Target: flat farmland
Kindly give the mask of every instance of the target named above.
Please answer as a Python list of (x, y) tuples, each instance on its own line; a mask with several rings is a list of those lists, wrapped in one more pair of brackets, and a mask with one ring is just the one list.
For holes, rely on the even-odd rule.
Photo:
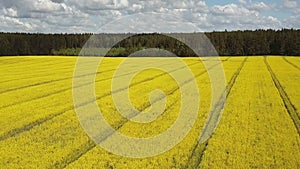
[[(181, 66), (172, 58), (129, 58), (138, 61), (127, 64), (125, 68), (116, 73), (120, 66), (128, 58), (104, 58), (93, 74), (88, 71), (99, 58), (87, 57), (81, 66), (82, 73), (74, 75), (77, 61), (77, 57), (33, 56), (31, 57), (0, 57), (0, 168), (146, 168), (300, 168), (300, 58), (296, 57), (266, 56), (205, 58), (201, 60), (197, 58), (187, 58), (179, 59), (187, 66)], [(76, 109), (87, 109), (95, 102), (106, 121), (115, 131), (105, 134), (101, 141), (104, 145), (118, 132), (130, 137), (139, 138), (151, 138), (168, 130), (180, 115), (182, 95), (193, 95), (196, 91), (191, 82), (194, 80), (200, 95), (198, 113), (187, 135), (172, 148), (153, 157), (141, 158), (130, 158), (112, 153), (98, 145), (88, 136), (81, 124)], [(209, 139), (203, 143), (198, 141), (200, 134), (210, 114), (213, 91), (211, 85), (211, 78), (209, 73), (220, 66), (221, 64), (225, 76), (226, 100), (218, 126)], [(141, 117), (141, 113), (133, 113), (128, 119), (118, 112), (127, 109), (125, 104), (117, 107), (113, 94), (119, 95), (126, 94), (126, 90), (130, 92), (128, 98), (134, 108), (147, 115), (147, 111), (164, 101), (165, 105), (163, 110), (154, 110), (152, 115), (159, 113), (153, 122), (141, 123), (133, 120)], [(90, 98), (83, 92), (82, 97), (84, 101), (75, 105), (73, 98), (74, 91), (84, 91), (85, 88), (94, 88), (94, 97)], [(160, 69), (152, 68), (136, 71), (145, 67), (165, 67), (169, 72)], [(150, 94), (157, 89), (161, 91), (151, 99)], [(125, 83), (118, 83), (112, 88), (113, 78)], [(193, 75), (193, 80), (186, 75), (186, 68)], [(185, 107), (182, 113), (189, 113), (190, 109)], [(118, 144), (127, 145), (125, 141), (121, 140)], [(171, 75), (179, 77), (181, 83)], [(77, 79), (78, 83), (72, 83)], [(125, 82), (129, 80), (129, 85)]]

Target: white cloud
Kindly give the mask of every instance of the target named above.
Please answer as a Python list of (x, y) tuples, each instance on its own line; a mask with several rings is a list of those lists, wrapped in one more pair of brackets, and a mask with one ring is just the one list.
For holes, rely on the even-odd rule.
[(239, 6), (235, 4), (229, 4), (227, 5), (221, 6), (217, 5), (213, 7), (211, 12), (217, 15), (222, 15), (226, 16), (231, 15), (242, 15), (246, 16), (251, 15), (258, 15), (258, 12), (253, 10), (250, 10), (246, 8)]
[(59, 4), (49, 0), (38, 0), (36, 1), (29, 1), (32, 2), (30, 10), (32, 11), (45, 12), (47, 12), (60, 11), (64, 9), (62, 5), (63, 4)]
[[(184, 19), (183, 19), (182, 15), (174, 13), (173, 14), (151, 13), (138, 13), (140, 14), (131, 15), (121, 18), (103, 26), (99, 32), (108, 32), (112, 33), (129, 32), (136, 32), (140, 33), (145, 32), (151, 33), (149, 32), (188, 32), (201, 31), (197, 26), (196, 24), (189, 22), (188, 22)], [(121, 27), (122, 29), (119, 28)]]
[(283, 3), (284, 7), (289, 8), (293, 9), (291, 8), (297, 8), (298, 5), (296, 0), (283, 0)]
[(253, 4), (249, 5), (248, 9), (253, 9), (259, 11), (263, 11), (271, 9), (271, 7), (267, 5), (263, 2), (258, 2), (254, 3), (251, 3)]
[(3, 8), (3, 10), (4, 16), (13, 17), (17, 17), (17, 10), (16, 10), (12, 8)]
[(248, 29), (269, 29), (267, 28), (279, 29), (283, 26), (280, 20), (272, 16), (263, 16), (260, 11), (272, 9), (263, 2), (240, 1), (240, 5), (236, 4), (229, 4), (221, 6), (217, 5), (213, 6), (208, 14), (208, 20), (212, 25), (206, 29), (211, 30), (211, 29), (216, 30), (225, 30), (223, 29), (231, 30), (235, 30), (239, 29), (243, 30)]
[[(300, 13), (296, 0), (281, 0), (284, 4), (285, 8), (293, 9), (295, 16), (291, 16), (280, 20), (274, 16), (269, 16), (266, 11), (280, 11), (279, 7), (265, 2), (246, 0), (239, 0), (235, 3), (220, 5), (208, 6), (204, 0), (150, 0), (152, 1), (144, 0), (0, 0), (0, 11), (1, 23), (6, 23), (0, 25), (0, 31), (20, 31), (43, 32), (96, 32), (102, 26), (117, 19), (130, 15), (141, 13), (157, 13), (156, 17), (146, 19), (139, 21), (141, 27), (145, 28), (153, 26), (149, 20), (153, 21), (157, 20), (161, 21), (171, 19), (165, 16), (170, 15), (177, 19), (170, 24), (164, 24), (164, 22), (159, 22), (163, 24), (161, 29), (167, 30), (169, 25), (169, 30), (176, 31), (176, 26), (189, 25), (195, 25), (200, 29), (204, 31), (220, 30), (229, 29), (227, 30), (246, 29), (268, 28), (295, 27), (300, 27), (297, 20)], [(122, 31), (124, 27), (133, 25), (123, 23), (123, 25), (115, 25)], [(156, 24), (156, 30), (160, 28)]]
[(238, 0), (239, 2), (239, 3), (243, 4), (247, 4), (247, 1), (245, 0)]
[(11, 31), (11, 30), (15, 31), (11, 28), (19, 28), (21, 29), (17, 31), (23, 30), (24, 33), (24, 31), (28, 31), (30, 32), (34, 30), (35, 27), (36, 29), (36, 25), (32, 24), (33, 23), (23, 22), (16, 18), (13, 18), (4, 16), (0, 16), (1, 28), (2, 29), (5, 31)]
[(256, 2), (255, 0), (255, 2), (251, 0), (239, 0), (240, 3), (242, 7), (246, 8), (250, 10), (263, 11), (271, 10), (273, 5), (274, 4), (267, 4), (263, 2)]

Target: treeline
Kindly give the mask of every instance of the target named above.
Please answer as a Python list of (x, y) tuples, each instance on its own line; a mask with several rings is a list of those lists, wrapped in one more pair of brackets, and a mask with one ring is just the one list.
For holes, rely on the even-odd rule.
[[(220, 55), (240, 56), (245, 55), (285, 55), (300, 56), (300, 30), (288, 29), (283, 29), (281, 30), (266, 30), (222, 32), (215, 32), (205, 33), (219, 54)], [(93, 34), (37, 34), (15, 33), (0, 33), (0, 55), (3, 56), (28, 55), (78, 55), (82, 48)], [(110, 48), (112, 44), (111, 43), (130, 35), (136, 38), (129, 38), (118, 43), (111, 52), (112, 56), (124, 56), (144, 47), (162, 48), (173, 49), (175, 53), (181, 52), (179, 56), (191, 56), (191, 51), (187, 48), (179, 48), (185, 45), (170, 38), (167, 38), (158, 34), (145, 34), (140, 36), (136, 36), (129, 34), (97, 34), (97, 47), (93, 44), (89, 45), (94, 48)], [(188, 36), (196, 35), (198, 33), (192, 33)], [(88, 41), (92, 44), (93, 41)]]
[(37, 34), (15, 33), (0, 33), (0, 42), (1, 40), (0, 49), (0, 55), (7, 55), (11, 56), (18, 55), (53, 55), (54, 51), (58, 51), (63, 49), (74, 48), (81, 48), (89, 38), (93, 34)]
[(265, 30), (247, 31), (221, 32), (217, 32), (207, 33), (207, 35), (221, 56), (222, 55), (249, 55), (247, 56), (254, 55), (283, 55), (296, 56), (300, 56), (300, 30), (289, 29), (277, 30), (279, 31), (271, 30)]

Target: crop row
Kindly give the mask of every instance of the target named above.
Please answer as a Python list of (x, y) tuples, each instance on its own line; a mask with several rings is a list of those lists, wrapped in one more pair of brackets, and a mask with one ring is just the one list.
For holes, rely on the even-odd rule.
[[(85, 136), (84, 138), (81, 138), (85, 141), (83, 142), (86, 143), (87, 140), (89, 140), (85, 138), (87, 137), (84, 135), (78, 123), (76, 123), (77, 121), (76, 117), (73, 111), (71, 110), (66, 113), (65, 113), (60, 116), (56, 116), (55, 118), (49, 120), (44, 123), (39, 124), (41, 125), (35, 126), (28, 132), (25, 132), (21, 134), (16, 136), (16, 137), (9, 138), (2, 142), (3, 144), (7, 144), (7, 150), (11, 149), (14, 150), (15, 150), (15, 156), (9, 156), (11, 157), (15, 157), (16, 155), (17, 154), (23, 154), (21, 153), (16, 153), (19, 151), (20, 152), (23, 150), (19, 148), (17, 150), (12, 147), (18, 148), (16, 147), (19, 147), (15, 145), (17, 145), (19, 141), (23, 140), (25, 142), (23, 142), (24, 144), (22, 145), (27, 145), (25, 148), (25, 149), (30, 150), (38, 149), (37, 148), (37, 147), (42, 149), (41, 151), (42, 153), (42, 150), (46, 150), (43, 152), (47, 154), (47, 152), (49, 153), (48, 156), (46, 155), (44, 156), (45, 158), (37, 152), (37, 156), (34, 155), (36, 158), (39, 157), (38, 159), (42, 160), (45, 159), (45, 160), (44, 160), (45, 164), (49, 164), (49, 163), (45, 162), (45, 161), (50, 160), (50, 161), (50, 165), (51, 164), (53, 164), (53, 160), (51, 163), (51, 159), (49, 159), (49, 156), (50, 154), (51, 156), (51, 152), (48, 152), (46, 148), (44, 147), (47, 145), (49, 146), (48, 150), (50, 151), (54, 149), (54, 150), (58, 150), (54, 152), (57, 153), (62, 154), (57, 156), (57, 155), (52, 158), (54, 158), (62, 156), (64, 157), (69, 155), (65, 155), (67, 154), (62, 152), (58, 148), (63, 148), (59, 146), (57, 147), (56, 146), (58, 145), (53, 145), (54, 147), (48, 145), (52, 145), (50, 144), (52, 143), (48, 144), (49, 142), (47, 141), (53, 140), (55, 144), (56, 141), (60, 143), (58, 144), (62, 144), (62, 142), (66, 142), (66, 144), (75, 140), (76, 140), (76, 145), (80, 145), (79, 148), (83, 146), (83, 148), (85, 144), (83, 144), (82, 145), (80, 139), (79, 139), (73, 135), (75, 134), (74, 133), (70, 133), (70, 134), (70, 136), (68, 137), (65, 138), (67, 139), (59, 140), (54, 141), (56, 140), (53, 138), (58, 138), (58, 136), (64, 136), (64, 134), (62, 133), (61, 132), (74, 132), (79, 131), (79, 134), (81, 130), (81, 135)], [(162, 78), (167, 78), (166, 80), (158, 79), (159, 80), (167, 82), (169, 82), (168, 78), (171, 78), (169, 77), (159, 77)], [(71, 147), (65, 145), (65, 144), (60, 146), (66, 146), (66, 150), (69, 147), (69, 148), (73, 148), (77, 146), (72, 147), (72, 145), (74, 144), (70, 144)], [(145, 88), (145, 86), (141, 87), (141, 90), (144, 90)], [(21, 161), (23, 162), (18, 162), (15, 164), (22, 163), (27, 160)], [(40, 134), (44, 135), (46, 137), (40, 137)], [(45, 141), (43, 145), (43, 141), (41, 143), (41, 139), (44, 140)], [(28, 164), (29, 167), (31, 164), (36, 165), (31, 162), (31, 163)], [(57, 119), (61, 119), (61, 120), (58, 121), (56, 122)], [(17, 161), (11, 160), (11, 162), (15, 162)], [(63, 123), (60, 121), (63, 120), (65, 122)], [(28, 151), (28, 153), (33, 153), (30, 151)], [(108, 104), (106, 107), (107, 108), (109, 108)], [(65, 123), (69, 123), (66, 125), (63, 124)], [(48, 157), (48, 159), (46, 160), (45, 157)], [(28, 155), (26, 152), (24, 155)], [(74, 138), (68, 138), (71, 137), (72, 137), (73, 136)], [(68, 118), (68, 120), (64, 119), (67, 118)], [(69, 134), (69, 133), (65, 133), (65, 134)], [(5, 151), (3, 150), (3, 152), (7, 152)], [(55, 160), (59, 161), (58, 159)], [(105, 103), (106, 102), (102, 103), (105, 104)], [(44, 111), (47, 112), (47, 111), (48, 110)], [(51, 132), (55, 131), (54, 132), (54, 133)], [(52, 134), (56, 133), (55, 134), (55, 135)], [(37, 142), (34, 141), (37, 140)], [(46, 135), (49, 134), (51, 135)], [(116, 111), (115, 109), (114, 111)], [(45, 143), (46, 141), (47, 143)], [(37, 151), (39, 150), (35, 150)], [(17, 157), (16, 159), (18, 159)], [(20, 158), (22, 159), (24, 158)], [(72, 121), (69, 121), (70, 120)], [(64, 130), (65, 129), (67, 130)], [(49, 132), (51, 133), (48, 133)], [(63, 135), (60, 135), (61, 134)], [(50, 139), (51, 138), (53, 139)], [(26, 140), (27, 139), (29, 140)], [(10, 142), (11, 141), (13, 142)]]
[[(71, 86), (68, 90), (52, 95), (28, 102), (21, 104), (16, 105), (1, 109), (0, 112), (3, 118), (1, 119), (2, 125), (2, 133), (1, 139), (11, 136), (15, 135), (15, 133), (19, 133), (25, 129), (25, 131), (34, 126), (44, 122), (45, 121), (55, 117), (69, 110), (73, 109), (72, 95)], [(96, 94), (98, 100), (99, 99), (109, 96), (110, 92), (110, 87), (111, 79), (101, 83), (97, 86), (102, 90), (98, 90)], [(165, 75), (167, 73), (154, 72), (148, 76), (153, 78)], [(147, 81), (147, 77), (141, 77), (135, 85), (138, 85)], [(92, 98), (90, 98), (89, 102), (93, 102), (95, 100)], [(81, 88), (85, 88), (80, 86), (78, 90)], [(50, 102), (46, 100), (52, 100)], [(15, 123), (11, 123), (14, 121)], [(13, 112), (15, 113), (8, 113)]]
[[(228, 106), (225, 107), (223, 115), (218, 127), (213, 136), (209, 141), (201, 162), (199, 168), (279, 168), (299, 168), (300, 146), (300, 138), (296, 128), (274, 83), (271, 75), (265, 63), (263, 57), (250, 57), (239, 75), (233, 88), (227, 100)], [(275, 58), (271, 58), (267, 60), (272, 60)], [(289, 76), (284, 79), (289, 79)]]

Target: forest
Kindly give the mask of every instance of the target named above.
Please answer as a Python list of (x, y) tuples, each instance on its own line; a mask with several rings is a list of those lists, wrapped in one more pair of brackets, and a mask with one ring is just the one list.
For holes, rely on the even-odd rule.
[[(258, 30), (233, 31), (211, 32), (205, 33), (221, 57), (222, 56), (244, 56), (267, 55), (277, 55), (300, 56), (300, 30), (291, 29), (271, 30), (272, 29), (264, 30), (260, 29)], [(11, 56), (34, 55), (55, 55), (74, 56), (78, 55), (84, 45), (93, 34), (89, 33), (81, 34), (51, 34), (29, 33), (6, 33), (2, 32), (0, 35), (0, 56)], [(182, 50), (177, 47), (185, 44), (179, 44), (172, 39), (161, 36), (156, 33), (154, 34), (148, 34), (138, 35), (132, 34), (135, 38), (128, 39), (124, 40), (117, 45), (110, 56), (125, 56), (144, 47), (171, 49), (175, 50), (174, 52), (178, 54), (177, 50), (181, 50), (180, 56), (185, 57), (193, 55), (190, 50)], [(128, 34), (106, 34), (97, 34), (101, 42), (98, 47), (106, 48), (111, 47), (109, 43), (110, 39), (122, 36), (128, 36)], [(190, 33), (189, 35), (198, 34), (196, 33)]]

